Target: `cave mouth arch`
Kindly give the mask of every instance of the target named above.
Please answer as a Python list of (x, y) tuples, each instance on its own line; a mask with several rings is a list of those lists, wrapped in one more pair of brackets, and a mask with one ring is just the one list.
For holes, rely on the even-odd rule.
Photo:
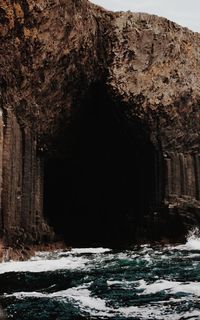
[(134, 242), (139, 237), (148, 237), (149, 229), (149, 217), (153, 215), (161, 200), (158, 191), (159, 186), (158, 177), (158, 154), (151, 143), (148, 129), (138, 120), (127, 121), (120, 110), (123, 110), (123, 106), (113, 101), (102, 84), (94, 84), (88, 91), (80, 106), (73, 113), (70, 126), (63, 128), (57, 138), (55, 152), (45, 160), (44, 169), (44, 212), (46, 217), (55, 230), (69, 245), (84, 246), (91, 246), (105, 245), (116, 246)]

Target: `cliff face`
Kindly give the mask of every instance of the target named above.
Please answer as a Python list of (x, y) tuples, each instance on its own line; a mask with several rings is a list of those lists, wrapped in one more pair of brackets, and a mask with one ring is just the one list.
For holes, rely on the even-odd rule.
[[(126, 225), (132, 225), (127, 233), (150, 238), (172, 237), (180, 238), (190, 226), (200, 224), (200, 186), (199, 123), (200, 111), (199, 107), (200, 77), (200, 36), (165, 19), (145, 14), (108, 12), (83, 0), (63, 0), (41, 1), (22, 0), (15, 1), (3, 0), (0, 4), (0, 169), (1, 198), (0, 229), (5, 239), (12, 242), (16, 239), (27, 242), (42, 241), (54, 238), (54, 233), (45, 221), (43, 199), (47, 203), (48, 198), (54, 191), (49, 192), (45, 182), (61, 184), (57, 176), (51, 181), (51, 172), (62, 163), (67, 181), (77, 181), (77, 185), (83, 185), (80, 192), (87, 198), (87, 193), (82, 192), (86, 180), (75, 180), (76, 173), (70, 176), (72, 160), (83, 159), (82, 153), (87, 152), (92, 157), (91, 150), (95, 144), (100, 143), (95, 130), (99, 128), (100, 136), (105, 135), (102, 130), (103, 125), (111, 141), (103, 152), (109, 155), (110, 162), (121, 159), (115, 172), (117, 177), (119, 169), (119, 185), (125, 183), (123, 179), (129, 179), (121, 202), (117, 202), (116, 208), (124, 203), (129, 202), (126, 215), (119, 213), (117, 219), (119, 226), (124, 219)], [(109, 151), (114, 139), (108, 124), (104, 124), (104, 120), (111, 105), (112, 109), (111, 122), (121, 147), (121, 153), (117, 154), (117, 143), (111, 156)], [(81, 147), (92, 135), (96, 137), (81, 153)], [(69, 219), (71, 210), (67, 207), (66, 211), (65, 224), (76, 223)], [(83, 140), (80, 122), (83, 130), (85, 122), (90, 129)], [(125, 153), (131, 159), (128, 164), (118, 154)], [(140, 217), (133, 212), (139, 211), (144, 198), (149, 200), (142, 207)], [(106, 115), (98, 113), (91, 116), (97, 105)], [(104, 205), (109, 194), (109, 188), (102, 197)], [(51, 225), (55, 224), (53, 211), (50, 215)], [(121, 163), (129, 168), (125, 174), (121, 167)], [(67, 194), (60, 192), (68, 203)], [(47, 204), (45, 208), (47, 219), (49, 208)], [(136, 207), (133, 207), (137, 197), (139, 201)], [(116, 181), (114, 172), (110, 180)], [(92, 212), (85, 221), (91, 220)], [(90, 180), (93, 185), (102, 179), (96, 181)], [(119, 130), (125, 134), (117, 136)], [(113, 202), (117, 191), (117, 187), (113, 195)], [(108, 214), (102, 209), (104, 217)], [(110, 224), (114, 221), (114, 212)], [(172, 231), (166, 231), (167, 225)], [(77, 165), (80, 170), (81, 160)], [(76, 214), (77, 222), (80, 217)]]
[[(126, 119), (134, 124), (134, 118), (139, 118), (142, 123), (147, 125), (151, 139), (159, 155), (156, 160), (157, 172), (157, 190), (159, 202), (163, 203), (168, 212), (164, 219), (164, 224), (175, 218), (177, 233), (180, 225), (184, 225), (183, 229), (187, 229), (194, 225), (199, 225), (200, 178), (199, 173), (199, 118), (200, 114), (199, 101), (200, 86), (199, 79), (199, 46), (200, 36), (163, 18), (142, 14), (121, 13), (116, 15), (114, 23), (115, 40), (113, 44), (114, 57), (112, 62), (109, 66), (109, 86), (114, 98), (123, 101), (125, 106), (124, 111)], [(162, 213), (155, 216), (156, 225), (162, 225)]]
[(13, 2), (3, 1), (0, 5), (1, 10), (0, 45), (1, 54), (0, 59), (1, 107), (3, 111), (1, 123), (1, 138), (4, 142), (1, 164), (2, 192), (1, 198), (2, 208), (0, 223), (3, 230), (10, 235), (15, 232), (19, 233), (18, 237), (25, 237), (24, 229), (27, 230), (31, 241), (33, 236), (40, 239), (45, 233), (51, 233), (47, 225), (43, 223), (42, 213), (43, 209), (43, 154), (48, 147), (47, 145), (58, 130), (62, 119), (67, 123), (70, 121), (71, 105), (90, 83), (94, 81), (102, 72), (104, 57), (101, 53), (101, 35), (96, 18), (89, 8), (88, 3), (80, 1), (17, 1)]

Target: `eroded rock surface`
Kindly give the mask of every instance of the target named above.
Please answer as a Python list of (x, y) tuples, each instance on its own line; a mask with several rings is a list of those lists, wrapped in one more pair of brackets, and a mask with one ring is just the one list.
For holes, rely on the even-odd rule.
[[(112, 102), (114, 112), (122, 125), (131, 127), (135, 147), (142, 158), (147, 156), (146, 148), (150, 145), (155, 154), (155, 161), (152, 170), (155, 179), (152, 204), (139, 221), (139, 227), (135, 226), (138, 222), (133, 219), (134, 228), (127, 231), (135, 234), (134, 239), (145, 237), (155, 239), (166, 238), (181, 239), (189, 227), (200, 224), (200, 156), (199, 152), (200, 84), (200, 35), (165, 19), (146, 14), (132, 13), (115, 13), (109, 12), (84, 0), (41, 0), (37, 1), (27, 0), (16, 1), (2, 0), (0, 4), (0, 104), (2, 112), (0, 119), (0, 181), (2, 188), (1, 199), (0, 230), (5, 239), (12, 243), (13, 239), (29, 243), (54, 240), (54, 232), (45, 221), (43, 211), (44, 162), (50, 157), (62, 154), (63, 136), (65, 136), (65, 153), (70, 154), (73, 119), (79, 114), (92, 85), (99, 83), (103, 86)], [(125, 219), (128, 225), (133, 213), (129, 212)]]

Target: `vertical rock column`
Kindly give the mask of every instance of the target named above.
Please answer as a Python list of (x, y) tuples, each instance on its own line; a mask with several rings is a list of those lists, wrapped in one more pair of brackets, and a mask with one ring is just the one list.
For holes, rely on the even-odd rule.
[(197, 154), (169, 152), (165, 161), (166, 169), (166, 188), (165, 195), (166, 199), (187, 197), (193, 199), (200, 200), (200, 168), (199, 155)]
[(33, 143), (31, 134), (29, 128), (24, 128), (23, 131), (23, 174), (22, 195), (22, 225), (25, 230), (30, 230), (33, 225), (33, 219), (34, 219), (32, 210), (33, 210), (32, 200), (33, 194), (32, 186), (33, 164), (33, 148), (32, 143)]
[(194, 156), (190, 154), (188, 154), (187, 157), (187, 167), (188, 179), (187, 183), (188, 187), (187, 195), (188, 195), (192, 198), (196, 198), (196, 185), (195, 180), (196, 178), (195, 173), (195, 169)]
[(196, 184), (196, 199), (199, 200), (200, 200), (200, 156), (199, 154), (195, 154), (194, 156), (195, 170), (195, 176), (196, 180), (195, 178)]
[(187, 178), (186, 165), (186, 161), (185, 157), (183, 153), (181, 153), (179, 154), (180, 166), (181, 182), (180, 181), (181, 187), (181, 195), (186, 195), (187, 193)]
[(15, 227), (20, 227), (21, 223), (21, 207), (22, 185), (22, 137), (20, 128), (14, 115), (11, 110), (7, 110), (4, 116), (4, 127), (3, 160), (3, 169), (2, 200), (2, 207), (3, 225), (3, 229), (12, 232), (11, 230)]
[(4, 224), (3, 220), (2, 209), (2, 184), (3, 166), (3, 132), (4, 128), (3, 119), (3, 112), (1, 108), (0, 111), (0, 230), (4, 229), (3, 228), (3, 224)]
[(166, 171), (165, 169), (166, 174), (164, 175), (166, 175), (165, 180), (165, 197), (168, 202), (169, 198), (169, 197), (172, 193), (172, 180), (171, 169), (172, 171), (171, 166), (171, 160), (169, 157), (165, 159), (165, 163)]
[(40, 228), (43, 221), (43, 182), (42, 161), (37, 154), (37, 148), (36, 137), (34, 136), (29, 128), (24, 128), (23, 133), (23, 172), (22, 195), (22, 209), (21, 213), (22, 217), (22, 227), (26, 230), (28, 235), (29, 235), (30, 239), (36, 240), (39, 236), (38, 231)]
[(0, 184), (1, 182), (1, 169), (3, 168), (2, 200), (1, 213), (1, 228), (7, 232), (11, 237), (16, 236), (20, 236), (28, 240), (33, 241), (37, 239), (39, 235), (38, 230), (40, 230), (43, 223), (42, 204), (43, 191), (42, 172), (42, 162), (37, 153), (37, 145), (35, 137), (29, 128), (21, 128), (12, 110), (7, 110), (4, 117), (4, 134), (1, 128), (3, 124), (0, 117), (0, 140), (4, 139), (3, 147), (3, 167), (2, 165), (1, 160), (2, 144), (0, 147)]
[(161, 153), (159, 152), (161, 151), (157, 151), (155, 155), (155, 170), (154, 168), (155, 174), (155, 191), (156, 195), (155, 200), (156, 205), (158, 205), (159, 206), (163, 198), (163, 158)]

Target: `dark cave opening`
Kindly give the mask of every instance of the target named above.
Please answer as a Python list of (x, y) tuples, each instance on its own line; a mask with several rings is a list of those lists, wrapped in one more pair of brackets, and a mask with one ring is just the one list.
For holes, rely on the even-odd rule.
[(121, 112), (123, 108), (112, 101), (104, 88), (99, 85), (95, 85), (89, 91), (81, 105), (74, 114), (69, 128), (63, 130), (56, 142), (56, 153), (45, 161), (44, 174), (44, 212), (50, 223), (54, 228), (57, 234), (64, 238), (67, 244), (83, 246), (90, 245), (116, 245), (135, 241), (139, 230), (144, 224), (145, 217), (152, 215), (159, 201), (158, 156), (150, 141), (148, 130), (137, 120), (128, 122), (123, 116)]

